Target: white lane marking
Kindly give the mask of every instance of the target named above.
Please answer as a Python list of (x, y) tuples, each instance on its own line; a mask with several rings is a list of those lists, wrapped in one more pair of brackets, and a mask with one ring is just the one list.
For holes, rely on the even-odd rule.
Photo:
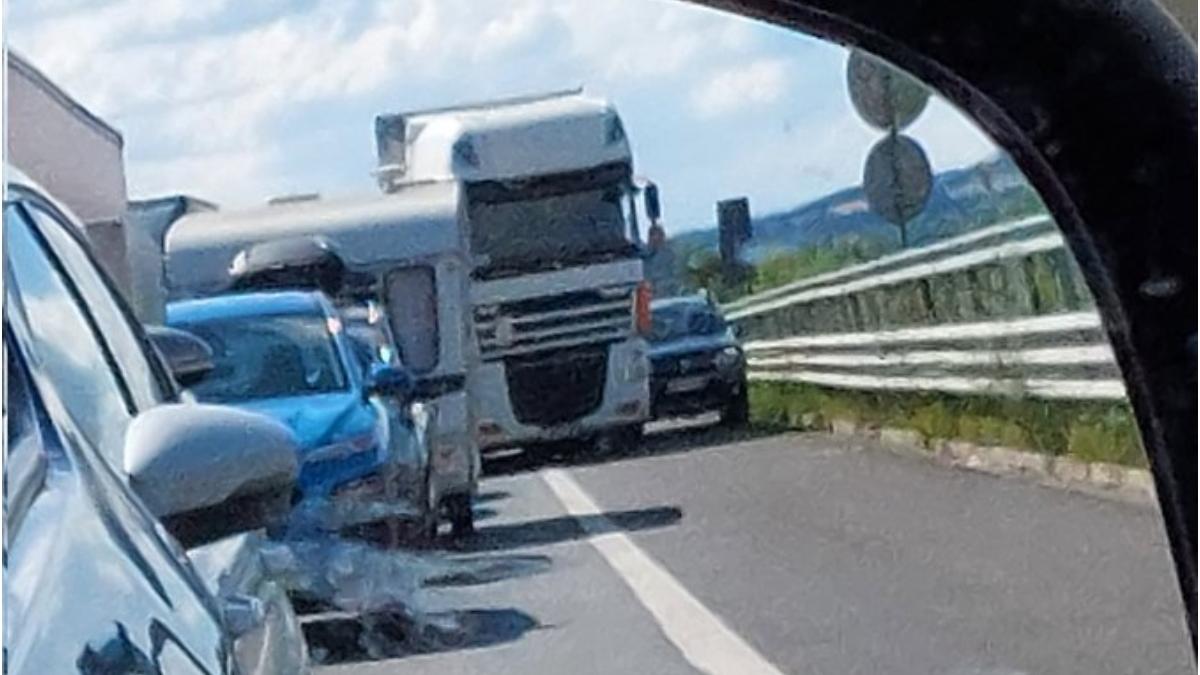
[(670, 641), (677, 647), (688, 662), (702, 672), (712, 675), (782, 675), (780, 671), (710, 611), (664, 568), (603, 516), (601, 510), (576, 481), (561, 469), (547, 469), (540, 474), (570, 515), (574, 516), (589, 536), (588, 540), (631, 589), (637, 598), (656, 620)]

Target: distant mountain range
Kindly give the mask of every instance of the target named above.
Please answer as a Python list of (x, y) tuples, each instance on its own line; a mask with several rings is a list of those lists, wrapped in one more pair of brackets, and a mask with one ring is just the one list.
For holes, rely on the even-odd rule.
[[(920, 246), (1004, 219), (1045, 210), (1036, 193), (1013, 162), (1006, 156), (998, 156), (969, 167), (946, 171), (936, 175), (929, 200), (924, 211), (908, 225), (909, 246)], [(874, 240), (890, 249), (899, 246), (899, 229), (868, 210), (862, 187), (857, 186), (844, 189), (787, 211), (752, 217), (753, 236), (744, 249), (744, 259), (752, 263), (761, 261), (775, 252), (822, 245), (849, 238)], [(684, 258), (701, 249), (715, 250), (719, 244), (716, 226), (671, 237), (670, 246)]]

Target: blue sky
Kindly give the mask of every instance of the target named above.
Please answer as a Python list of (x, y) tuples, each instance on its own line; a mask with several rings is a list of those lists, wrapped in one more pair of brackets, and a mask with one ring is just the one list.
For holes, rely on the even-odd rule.
[[(668, 233), (710, 225), (716, 200), (747, 194), (757, 214), (787, 208), (858, 182), (868, 148), (880, 135), (857, 119), (845, 94), (845, 49), (813, 38), (674, 0), (162, 0), (28, 0), (8, 3), (8, 41), (79, 100), (119, 128), (125, 136), (129, 192), (136, 197), (184, 191), (229, 206), (252, 204), (283, 193), (373, 194), (373, 120), (375, 113), (580, 85), (615, 102), (634, 146), (636, 170), (661, 184)], [(988, 139), (951, 106), (936, 98), (908, 132), (922, 143), (937, 171), (973, 163), (996, 151)]]

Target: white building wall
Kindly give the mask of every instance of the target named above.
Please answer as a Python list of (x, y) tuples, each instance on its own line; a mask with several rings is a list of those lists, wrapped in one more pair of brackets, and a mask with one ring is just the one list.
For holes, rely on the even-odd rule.
[(6, 160), (44, 187), (86, 224), (86, 233), (95, 253), (122, 290), (128, 292), (129, 274), (123, 230), (127, 197), (123, 158), (123, 140), (120, 134), (78, 103), (27, 62), (9, 51), (6, 70)]

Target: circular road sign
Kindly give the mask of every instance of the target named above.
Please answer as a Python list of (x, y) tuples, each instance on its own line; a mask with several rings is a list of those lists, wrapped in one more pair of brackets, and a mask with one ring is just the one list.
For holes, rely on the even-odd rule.
[(914, 121), (924, 109), (929, 97), (929, 89), (913, 77), (884, 61), (861, 51), (855, 50), (850, 54), (847, 66), (847, 82), (850, 99), (860, 116), (871, 125), (882, 130), (902, 130)]
[(867, 158), (863, 180), (864, 192), (871, 210), (893, 224), (902, 226), (922, 211), (928, 199), (932, 185), (932, 172), (927, 157), (919, 145), (911, 138), (897, 134), (889, 134), (873, 146)]

